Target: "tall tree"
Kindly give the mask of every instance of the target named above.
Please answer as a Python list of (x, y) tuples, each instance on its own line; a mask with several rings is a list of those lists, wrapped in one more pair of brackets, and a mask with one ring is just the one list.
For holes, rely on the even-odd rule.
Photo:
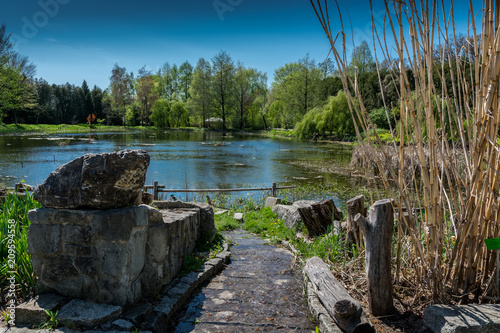
[(155, 87), (155, 81), (151, 71), (146, 70), (145, 66), (138, 71), (138, 76), (136, 84), (137, 97), (140, 107), (140, 117), (141, 125), (149, 124), (150, 117), (152, 108), (155, 102), (158, 98)]
[(112, 74), (110, 78), (111, 96), (115, 107), (119, 110), (119, 114), (123, 119), (123, 125), (125, 125), (126, 105), (130, 103), (132, 99), (132, 93), (131, 88), (132, 80), (130, 74), (128, 74), (125, 67), (120, 67), (116, 63), (112, 70)]
[(82, 117), (83, 115), (83, 119), (85, 119), (90, 115), (94, 113), (94, 112), (91, 93), (88, 85), (86, 81), (87, 80), (84, 80), (81, 87), (82, 89), (83, 112)]
[(266, 76), (261, 72), (253, 68), (245, 68), (241, 62), (238, 62), (234, 80), (235, 84), (235, 98), (238, 110), (237, 120), (240, 131), (245, 126), (245, 122), (248, 110), (260, 93), (262, 93), (265, 88), (266, 82)]
[(212, 96), (211, 92), (212, 80), (212, 69), (210, 63), (201, 57), (198, 61), (193, 73), (193, 77), (189, 91), (189, 103), (194, 115), (201, 116), (203, 127), (206, 127), (206, 120), (209, 116), (212, 103)]
[(191, 64), (187, 61), (186, 61), (180, 66), (179, 71), (179, 87), (182, 92), (182, 97), (184, 102), (188, 101), (189, 95), (189, 90), (193, 76), (193, 68)]
[(214, 76), (212, 82), (212, 89), (217, 106), (215, 110), (222, 119), (224, 131), (226, 128), (226, 120), (232, 106), (233, 98), (232, 90), (234, 86), (234, 74), (235, 70), (233, 61), (226, 51), (221, 51), (212, 58)]

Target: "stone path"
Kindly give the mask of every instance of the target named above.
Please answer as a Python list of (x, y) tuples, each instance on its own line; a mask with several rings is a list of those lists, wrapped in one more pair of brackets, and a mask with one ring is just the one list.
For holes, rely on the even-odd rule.
[(276, 332), (315, 332), (315, 325), (309, 321), (306, 303), (302, 294), (303, 288), (302, 273), (295, 267), (292, 254), (286, 250), (270, 245), (265, 245), (262, 239), (249, 234), (242, 230), (226, 233), (226, 238), (233, 240), (231, 263), (225, 270), (198, 293), (193, 298), (179, 317), (178, 324), (167, 331), (176, 333), (193, 332), (253, 332), (257, 331)]

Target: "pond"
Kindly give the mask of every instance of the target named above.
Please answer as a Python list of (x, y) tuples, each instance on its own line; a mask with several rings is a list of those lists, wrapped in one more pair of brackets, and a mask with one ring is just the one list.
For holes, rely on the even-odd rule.
[(314, 143), (265, 138), (261, 136), (202, 131), (173, 131), (148, 131), (80, 134), (36, 134), (0, 136), (0, 185), (12, 187), (23, 180), (28, 184), (35, 185), (42, 183), (53, 170), (59, 166), (87, 153), (111, 152), (126, 149), (144, 149), (151, 155), (151, 162), (147, 175), (146, 184), (151, 184), (155, 181), (169, 189), (183, 189), (187, 187), (193, 189), (259, 187), (270, 187), (274, 181), (280, 186), (291, 185), (320, 184), (351, 186), (349, 176), (323, 172), (301, 166), (301, 161), (320, 164), (332, 161), (348, 163), (352, 154), (350, 146), (331, 143)]

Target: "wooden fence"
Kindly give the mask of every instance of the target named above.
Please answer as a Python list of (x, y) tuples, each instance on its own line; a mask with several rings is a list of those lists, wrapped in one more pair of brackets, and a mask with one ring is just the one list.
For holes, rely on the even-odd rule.
[(275, 197), (277, 193), (277, 190), (286, 189), (297, 188), (297, 186), (286, 186), (278, 187), (276, 183), (272, 183), (272, 187), (254, 188), (244, 188), (222, 189), (166, 189), (166, 185), (159, 185), (157, 180), (151, 185), (144, 185), (144, 191), (151, 189), (153, 190), (154, 200), (159, 200), (159, 193), (202, 193), (225, 192), (238, 192), (261, 191), (271, 191), (271, 196)]

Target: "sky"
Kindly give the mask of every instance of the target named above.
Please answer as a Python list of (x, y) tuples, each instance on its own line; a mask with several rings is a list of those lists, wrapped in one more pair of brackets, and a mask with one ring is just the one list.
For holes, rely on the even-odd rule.
[[(274, 71), (287, 63), (296, 62), (307, 54), (318, 63), (324, 61), (331, 49), (309, 0), (194, 0), (164, 1), (144, 0), (139, 1), (123, 0), (3, 0), (0, 4), (0, 24), (5, 23), (20, 54), (27, 56), (37, 67), (37, 76), (55, 84), (71, 83), (80, 86), (85, 79), (90, 87), (96, 85), (104, 89), (108, 87), (112, 68), (116, 64), (136, 73), (143, 66), (155, 72), (166, 62), (179, 65), (188, 60), (194, 67), (199, 58), (210, 59), (221, 50), (226, 50), (235, 62), (240, 61), (247, 67), (253, 67), (268, 74), (268, 83), (272, 82)], [(350, 49), (353, 41), (357, 46), (364, 39), (371, 43), (370, 5), (368, 0), (338, 1), (344, 16), (344, 24), (352, 27), (352, 32), (348, 36)], [(463, 7), (466, 1), (455, 1), (458, 31), (467, 32), (467, 7)], [(340, 31), (341, 27), (336, 10), (332, 16), (332, 32)], [(381, 13), (383, 1), (373, 0), (375, 13)], [(480, 8), (481, 0), (474, 0), (475, 8)], [(383, 20), (381, 15), (376, 24), (383, 26)]]

